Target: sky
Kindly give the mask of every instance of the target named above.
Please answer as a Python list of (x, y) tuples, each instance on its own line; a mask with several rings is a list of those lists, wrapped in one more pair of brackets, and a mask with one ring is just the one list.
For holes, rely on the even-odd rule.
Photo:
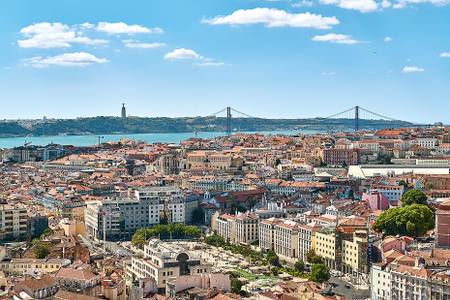
[(440, 122), (450, 124), (450, 0), (185, 0), (1, 0), (0, 8), (0, 119), (55, 118), (69, 118), (120, 114), (121, 103), (125, 102), (129, 115), (146, 117), (207, 116), (228, 106), (256, 117), (279, 118), (324, 117), (357, 105), (392, 118), (421, 123)]

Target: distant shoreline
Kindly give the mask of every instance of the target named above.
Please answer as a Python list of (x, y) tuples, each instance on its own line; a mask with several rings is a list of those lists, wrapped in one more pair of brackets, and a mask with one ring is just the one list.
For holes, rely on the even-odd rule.
[[(100, 142), (116, 142), (122, 139), (127, 139), (147, 142), (148, 143), (179, 143), (190, 138), (197, 138), (210, 139), (221, 136), (225, 136), (226, 132), (213, 132), (197, 132), (197, 135), (193, 132), (175, 133), (149, 133), (123, 134), (75, 135), (38, 136), (24, 136), (18, 137), (0, 138), (0, 148), (12, 148), (25, 145), (23, 143), (31, 143), (31, 145), (42, 146), (52, 143), (64, 145), (83, 146), (92, 146), (98, 144), (99, 140), (98, 137), (101, 136)], [(313, 134), (317, 131), (309, 131), (285, 130), (283, 131), (268, 131), (246, 132), (238, 132), (241, 133), (258, 133), (267, 135), (272, 134), (276, 134), (293, 135), (302, 132), (305, 134)]]
[[(41, 121), (37, 120), (18, 122), (0, 122), (0, 138), (31, 138), (61, 136), (87, 136), (149, 134), (185, 134), (199, 132), (226, 132), (227, 118), (198, 117), (194, 118), (143, 118), (131, 117), (127, 118), (111, 117), (96, 117), (92, 118), (65, 119)], [(353, 130), (355, 123), (353, 119), (272, 119), (246, 118), (233, 118), (231, 124), (233, 131), (238, 132), (254, 132), (311, 131), (320, 132)], [(359, 129), (375, 130), (385, 128), (411, 127), (411, 123), (400, 121), (366, 120), (361, 119), (359, 123)]]
[[(174, 134), (172, 135), (181, 134), (196, 134), (192, 131), (181, 131), (179, 132), (124, 132), (102, 133), (74, 133), (51, 135), (0, 135), (0, 139), (19, 138), (37, 138), (60, 137), (65, 137), (88, 136), (100, 136), (123, 135), (149, 135), (168, 134), (166, 135)], [(300, 133), (303, 131), (311, 131), (307, 129), (291, 129), (287, 128), (285, 129), (278, 129), (270, 130), (270, 132), (280, 132), (280, 133), (288, 131), (297, 131)], [(256, 133), (254, 134), (260, 133), (264, 133), (265, 131), (256, 130), (252, 131), (234, 131), (231, 133)], [(226, 136), (226, 132), (216, 131), (198, 131), (197, 134), (206, 133), (221, 133)], [(317, 130), (317, 132), (321, 132), (321, 130)]]

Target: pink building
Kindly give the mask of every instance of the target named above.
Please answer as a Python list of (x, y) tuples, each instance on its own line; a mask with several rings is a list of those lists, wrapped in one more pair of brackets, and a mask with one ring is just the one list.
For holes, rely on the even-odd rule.
[(447, 248), (450, 247), (450, 199), (442, 203), (439, 207), (436, 212), (435, 227), (436, 247), (443, 247)]
[(413, 243), (414, 239), (410, 237), (406, 236), (389, 236), (385, 237), (380, 245), (380, 247), (383, 253), (385, 253), (391, 250), (394, 250), (400, 253), (404, 254), (407, 246), (408, 246)]
[(362, 197), (363, 201), (367, 201), (369, 204), (372, 210), (384, 210), (388, 209), (390, 205), (387, 197), (380, 193), (375, 191), (376, 192), (364, 193)]

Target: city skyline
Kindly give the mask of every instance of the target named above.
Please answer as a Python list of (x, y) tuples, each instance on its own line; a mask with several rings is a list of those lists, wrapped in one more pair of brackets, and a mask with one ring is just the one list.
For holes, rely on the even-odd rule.
[(394, 118), (417, 123), (450, 122), (450, 112), (448, 81), (450, 74), (450, 39), (448, 32), (450, 5), (448, 0), (412, 1), (407, 0), (383, 1), (256, 1), (138, 1), (94, 2), (67, 1), (63, 3), (45, 0), (40, 2), (22, 1), (5, 1), (0, 17), (0, 96), (3, 100), (0, 119), (71, 118), (104, 115), (118, 115), (118, 107), (125, 101), (129, 115), (145, 117), (167, 116), (172, 117), (208, 115), (227, 106), (232, 106), (252, 115), (265, 118), (304, 118), (323, 117), (353, 106), (358, 105)]

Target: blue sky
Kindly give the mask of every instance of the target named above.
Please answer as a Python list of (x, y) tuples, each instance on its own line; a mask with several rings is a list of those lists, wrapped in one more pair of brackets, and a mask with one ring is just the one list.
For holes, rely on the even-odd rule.
[(229, 105), (254, 116), (292, 118), (326, 116), (356, 105), (399, 119), (420, 122), (450, 121), (450, 0), (290, 0), (268, 1), (246, 0), (114, 0), (3, 0), (0, 11), (0, 118), (40, 118), (44, 116), (60, 118), (103, 115), (119, 115), (121, 103), (126, 102), (129, 114), (140, 116), (185, 116), (208, 115)]

